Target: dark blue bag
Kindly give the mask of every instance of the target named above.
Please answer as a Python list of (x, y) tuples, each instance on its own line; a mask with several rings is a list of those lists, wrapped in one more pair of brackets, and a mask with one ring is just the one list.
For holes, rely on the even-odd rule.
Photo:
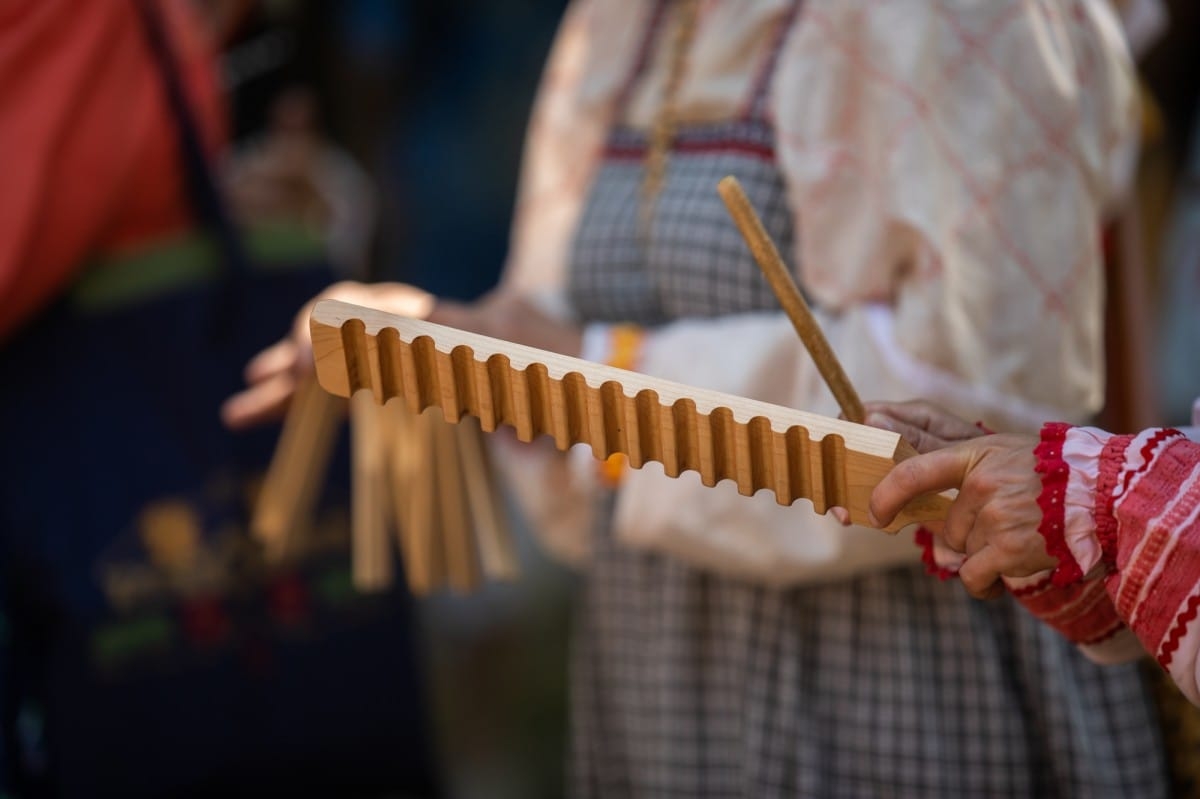
[[(195, 207), (210, 236), (186, 250), (204, 269), (177, 269), (179, 260), (145, 259), (118, 266), (97, 280), (95, 269), (69, 294), (0, 349), (0, 682), (5, 780), (16, 795), (91, 796), (287, 795), (291, 796), (432, 795), (434, 791), (410, 599), (403, 587), (380, 595), (360, 596), (349, 584), (346, 444), (340, 443), (317, 525), (327, 545), (284, 570), (268, 568), (246, 529), (253, 489), (270, 459), (278, 429), (232, 435), (219, 423), (218, 404), (242, 385), (241, 368), (252, 355), (287, 330), (298, 307), (332, 280), (325, 262), (250, 265), (207, 171), (172, 63), (169, 45), (151, 3), (139, 3), (176, 117)], [(117, 271), (158, 270), (149, 293), (115, 291)]]

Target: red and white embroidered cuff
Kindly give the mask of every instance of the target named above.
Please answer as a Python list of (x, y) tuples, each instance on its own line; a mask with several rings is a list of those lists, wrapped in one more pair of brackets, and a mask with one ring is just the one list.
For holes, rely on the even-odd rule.
[(1082, 573), (1087, 576), (1103, 559), (1103, 550), (1097, 533), (1096, 504), (1102, 478), (1102, 456), (1107, 443), (1112, 439), (1113, 435), (1095, 427), (1078, 427), (1067, 430), (1062, 447), (1062, 458), (1069, 470), (1064, 507), (1064, 539)]
[(1117, 615), (1102, 580), (1079, 582), (1064, 586), (1054, 586), (1052, 572), (1042, 572), (1026, 578), (1004, 580), (1014, 598), (1042, 622), (1048, 624), (1074, 643), (1084, 645), (1098, 645), (1110, 639), (1125, 627)]
[(1043, 515), (1037, 531), (1044, 537), (1047, 552), (1059, 561), (1052, 574), (1052, 583), (1056, 586), (1064, 586), (1081, 580), (1083, 573), (1065, 540), (1065, 506), (1069, 469), (1062, 456), (1063, 441), (1071, 425), (1058, 422), (1049, 422), (1044, 425), (1041, 432), (1041, 440), (1034, 452), (1037, 459), (1035, 470), (1041, 475), (1042, 489), (1037, 501)]
[(914, 534), (914, 542), (922, 551), (921, 557), (926, 573), (944, 581), (956, 576), (966, 558), (962, 553), (958, 553), (943, 545), (939, 545), (937, 538), (929, 529), (921, 524)]

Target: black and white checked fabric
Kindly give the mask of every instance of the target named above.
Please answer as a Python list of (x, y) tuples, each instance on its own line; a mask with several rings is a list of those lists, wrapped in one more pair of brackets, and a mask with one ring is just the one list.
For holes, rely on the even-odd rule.
[(772, 133), (765, 124), (749, 119), (679, 131), (647, 237), (638, 229), (644, 138), (638, 131), (618, 127), (609, 139), (609, 155), (598, 170), (575, 238), (568, 293), (578, 312), (586, 319), (596, 321), (629, 321), (652, 324), (685, 317), (709, 317), (728, 313), (780, 308), (771, 290), (754, 261), (715, 189), (720, 178), (735, 174), (785, 257), (793, 251), (793, 233), (782, 178), (768, 154), (772, 152)]
[[(1166, 796), (1166, 767), (1154, 712), (1136, 666), (1098, 667), (1008, 599), (982, 603), (969, 598), (958, 583), (940, 583), (913, 566), (826, 585), (779, 592), (701, 572), (669, 558), (622, 548), (603, 522), (594, 534), (593, 556), (578, 610), (572, 681), (572, 791), (578, 797), (1149, 797)], [(780, 174), (757, 147), (771, 142), (766, 124), (745, 121), (681, 134), (680, 143), (707, 136), (716, 146), (672, 154), (648, 239), (639, 240), (637, 203), (641, 177), (641, 159), (609, 156), (598, 171), (574, 246), (570, 296), (583, 319), (654, 324), (682, 317), (703, 317), (777, 307), (714, 189), (720, 176), (737, 174), (785, 256), (792, 252), (792, 228)], [(637, 152), (637, 134), (619, 129), (609, 153)]]

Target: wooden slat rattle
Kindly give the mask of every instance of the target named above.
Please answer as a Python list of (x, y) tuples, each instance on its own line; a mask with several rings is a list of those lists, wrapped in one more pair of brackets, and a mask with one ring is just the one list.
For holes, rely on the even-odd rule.
[[(397, 316), (333, 300), (317, 303), (310, 321), (318, 381), (329, 393), (348, 397), (368, 388), (378, 403), (400, 396), (414, 414), (435, 405), (451, 423), (467, 415), (478, 417), (483, 430), (490, 433), (503, 424), (511, 425), (522, 442), (549, 434), (559, 449), (586, 443), (598, 459), (622, 452), (636, 469), (648, 461), (660, 462), (671, 477), (689, 470), (698, 472), (705, 486), (732, 479), (745, 496), (769, 488), (782, 506), (807, 498), (820, 514), (837, 505), (847, 509), (852, 523), (867, 524), (870, 491), (906, 452), (897, 433), (650, 377), (422, 321)], [(887, 529), (892, 532), (912, 523), (944, 518), (948, 500), (931, 495), (913, 501)]]

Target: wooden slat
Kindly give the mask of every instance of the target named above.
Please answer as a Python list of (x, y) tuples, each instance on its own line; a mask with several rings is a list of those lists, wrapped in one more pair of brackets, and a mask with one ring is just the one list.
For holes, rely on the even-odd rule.
[(352, 575), (355, 586), (362, 591), (381, 590), (391, 585), (393, 580), (393, 561), (385, 513), (386, 504), (385, 453), (381, 421), (383, 409), (376, 404), (370, 391), (360, 389), (351, 399), (352, 467), (351, 539), (352, 545)]
[(308, 378), (298, 386), (257, 499), (251, 521), (251, 532), (263, 543), (268, 560), (274, 561), (287, 556), (313, 523), (313, 514), (329, 464), (339, 425), (344, 414), (344, 402), (322, 389), (315, 378)]
[(507, 517), (491, 475), (491, 469), (478, 421), (468, 418), (455, 427), (463, 474), (463, 482), (484, 575), (490, 579), (513, 579), (518, 575), (519, 567), (511, 532), (507, 524)]
[(439, 524), (437, 532), (442, 540), (445, 555), (447, 584), (454, 591), (464, 594), (473, 590), (480, 584), (479, 557), (471, 529), (470, 510), (460, 460), (460, 454), (454, 426), (434, 416), (433, 421), (434, 441), (433, 458), (437, 476), (437, 499), (439, 511)]

